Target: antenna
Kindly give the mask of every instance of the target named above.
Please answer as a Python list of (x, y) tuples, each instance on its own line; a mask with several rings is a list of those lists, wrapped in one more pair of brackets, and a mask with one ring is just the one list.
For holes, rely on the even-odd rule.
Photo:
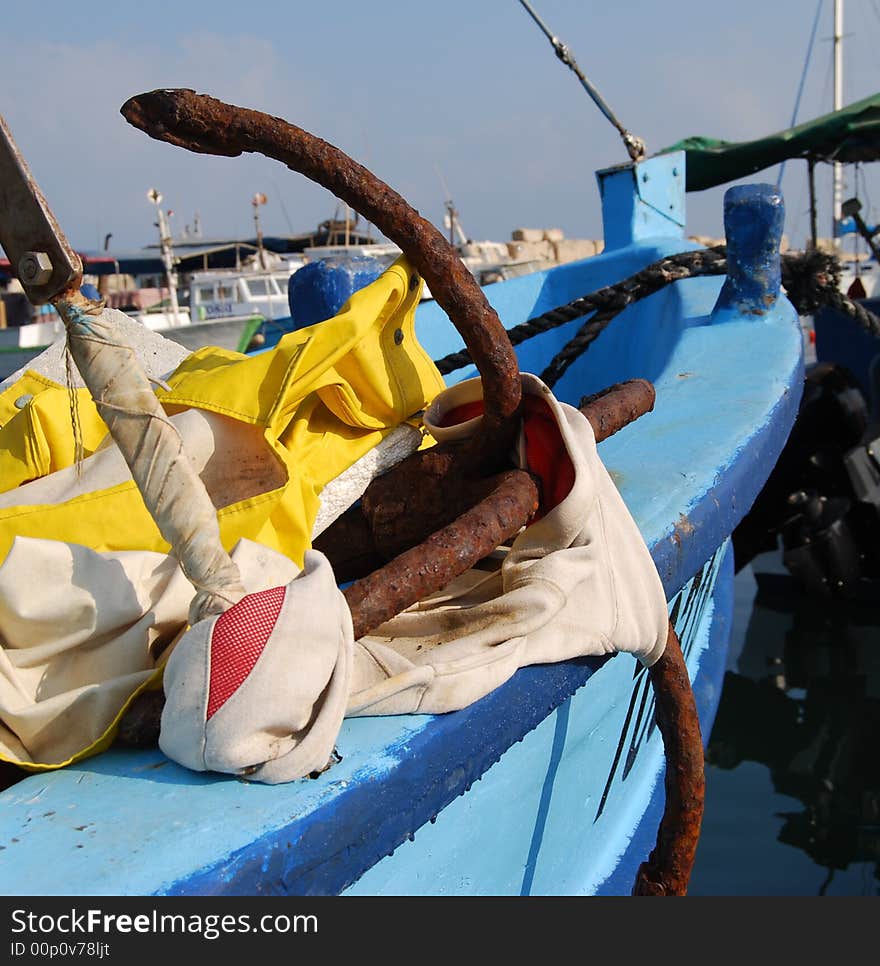
[(159, 230), (161, 255), (165, 269), (174, 326), (180, 325), (178, 299), (172, 247), (172, 241), (169, 227), (168, 218), (173, 212), (166, 213), (160, 206), (164, 196), (154, 187), (147, 191), (147, 199), (157, 207), (158, 220), (156, 224)]
[[(834, 0), (833, 41), (833, 67), (834, 83), (833, 110), (838, 112), (843, 106), (843, 62), (842, 53), (844, 8), (843, 0)], [(840, 225), (842, 210), (843, 178), (843, 165), (835, 159), (832, 164), (832, 235), (834, 247), (841, 249)]]
[(267, 196), (261, 192), (256, 192), (251, 201), (254, 212), (253, 216), (256, 230), (256, 237), (260, 267), (264, 270), (267, 268), (263, 244), (263, 237), (259, 219), (259, 207), (267, 203)]
[(455, 245), (454, 237), (457, 233), (461, 244), (468, 244), (469, 240), (461, 225), (456, 208), (452, 199), (450, 191), (439, 167), (435, 162), (435, 169), (442, 186), (445, 198), (444, 205), (446, 209), (446, 213), (444, 217), (444, 225), (449, 232), (449, 239), (450, 244)]
[(292, 223), (285, 205), (283, 197), (274, 178), (272, 181), (272, 185), (275, 190), (284, 217), (291, 235), (294, 235), (295, 233)]

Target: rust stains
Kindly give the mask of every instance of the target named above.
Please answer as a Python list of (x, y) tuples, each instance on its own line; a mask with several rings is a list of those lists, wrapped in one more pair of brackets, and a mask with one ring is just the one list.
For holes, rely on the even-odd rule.
[(665, 776), (666, 803), (655, 846), (646, 862), (639, 867), (632, 895), (684, 896), (686, 892), (696, 853), (704, 810), (705, 784), (703, 745), (698, 715), (688, 673), (675, 630), (670, 622), (664, 655), (648, 670), (656, 699), (656, 720), (662, 735), (667, 761)]

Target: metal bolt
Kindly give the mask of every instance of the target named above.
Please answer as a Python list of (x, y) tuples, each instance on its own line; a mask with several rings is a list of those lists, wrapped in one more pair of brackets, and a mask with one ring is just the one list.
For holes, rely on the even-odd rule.
[(404, 341), (404, 335), (403, 330), (399, 328), (394, 331), (394, 339), (395, 345), (399, 345)]
[(414, 291), (418, 285), (419, 281), (419, 276), (414, 273), (410, 276), (409, 283), (409, 290)]
[(53, 269), (52, 263), (47, 253), (43, 252), (27, 252), (19, 259), (18, 268), (19, 279), (23, 283), (29, 285), (42, 285), (48, 282), (52, 275)]
[(33, 394), (25, 394), (18, 397), (14, 402), (15, 407), (19, 409), (24, 409), (33, 398)]

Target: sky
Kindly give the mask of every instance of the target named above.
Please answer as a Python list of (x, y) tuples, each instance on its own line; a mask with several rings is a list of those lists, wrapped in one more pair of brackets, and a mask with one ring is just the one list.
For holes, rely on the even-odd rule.
[[(43, 0), (39, 5), (0, 0), (0, 110), (66, 235), (78, 250), (99, 250), (110, 232), (110, 250), (129, 251), (156, 242), (155, 211), (146, 192), (158, 187), (176, 234), (199, 218), (205, 236), (253, 237), (253, 194), (268, 196), (259, 213), (264, 233), (304, 233), (335, 213), (338, 202), (328, 192), (277, 162), (254, 155), (216, 159), (153, 140), (124, 121), (118, 109), (133, 94), (158, 88), (185, 87), (284, 118), (340, 147), (383, 179), (442, 230), (445, 198), (451, 197), (470, 238), (506, 240), (517, 227), (561, 228), (569, 238), (601, 238), (601, 220), (595, 170), (628, 161), (619, 136), (561, 61), (518, 0), (261, 0), (249, 4), (227, 0), (114, 0)], [(616, 0), (530, 0), (545, 23), (567, 46), (626, 128), (645, 140), (650, 155), (690, 134), (749, 140), (790, 126), (818, 0)], [(880, 0), (846, 0), (844, 27), (844, 104), (880, 91)], [(832, 0), (822, 0), (816, 37), (804, 82), (798, 122), (832, 110)], [(794, 247), (802, 247), (809, 229), (805, 163), (792, 161), (785, 167), (786, 230)], [(689, 234), (722, 235), (722, 187), (687, 195)], [(866, 167), (858, 186), (869, 225), (880, 216), (880, 185)], [(819, 167), (819, 234), (830, 234), (831, 170)], [(776, 182), (779, 169), (772, 167), (748, 180)], [(856, 193), (850, 180), (843, 197)]]

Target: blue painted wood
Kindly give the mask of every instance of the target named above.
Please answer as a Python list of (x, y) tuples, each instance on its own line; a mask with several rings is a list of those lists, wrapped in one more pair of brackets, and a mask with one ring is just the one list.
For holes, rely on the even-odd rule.
[(336, 315), (353, 293), (376, 279), (385, 266), (372, 257), (350, 257), (342, 261), (316, 261), (303, 266), (291, 275), (288, 284), (288, 303), (291, 314), (291, 331), (324, 321)]
[(744, 315), (762, 315), (779, 296), (781, 282), (781, 264), (779, 251), (784, 222), (784, 204), (781, 194), (770, 184), (750, 184), (728, 188), (724, 198), (724, 218), (727, 247), (728, 271), (712, 317), (715, 322)]
[[(470, 790), (369, 871), (345, 895), (452, 895), (627, 894), (634, 884), (636, 871), (653, 847), (664, 799), (662, 748), (653, 718), (654, 697), (646, 672), (627, 657), (609, 661), (580, 689), (502, 757)], [(733, 555), (727, 542), (670, 604), (670, 615), (679, 633), (685, 659), (695, 680), (698, 711), (703, 721), (713, 720), (720, 695), (719, 674), (723, 675), (732, 601)], [(643, 811), (652, 817), (640, 823)]]
[[(816, 354), (819, 362), (833, 362), (845, 367), (854, 375), (875, 419), (880, 419), (880, 338), (869, 334), (855, 321), (837, 310), (825, 306), (813, 317), (816, 336)], [(865, 299), (860, 303), (876, 314), (880, 314), (880, 299)]]
[[(190, 772), (169, 763), (159, 752), (134, 754), (115, 750), (62, 771), (31, 777), (0, 795), (0, 893), (17, 894), (23, 867), (32, 894), (286, 894), (342, 892), (436, 816), (458, 801), (467, 815), (481, 801), (473, 782), (517, 784), (517, 769), (496, 771), (496, 761), (521, 758), (522, 778), (534, 788), (533, 815), (545, 814), (540, 830), (533, 820), (510, 844), (523, 856), (515, 891), (585, 890), (603, 868), (606, 881), (657, 792), (656, 771), (629, 770), (625, 795), (606, 814), (619, 817), (607, 844), (608, 862), (580, 869), (576, 880), (554, 873), (570, 845), (558, 832), (571, 820), (558, 806), (577, 797), (564, 775), (571, 734), (582, 731), (607, 688), (623, 674), (627, 688), (615, 683), (613, 700), (630, 700), (633, 660), (581, 661), (525, 669), (479, 703), (451, 715), (350, 719), (344, 722), (337, 746), (344, 759), (319, 778), (272, 787)], [(704, 277), (675, 285), (629, 308), (557, 384), (556, 394), (569, 401), (623, 378), (643, 375), (656, 383), (656, 409), (602, 445), (600, 451), (651, 549), (670, 601), (718, 549), (750, 505), (771, 470), (796, 414), (803, 374), (801, 334), (796, 315), (785, 299), (777, 299), (763, 314), (729, 317), (721, 324), (713, 313), (722, 282)], [(507, 327), (626, 275), (665, 254), (689, 247), (675, 237), (660, 237), (581, 262), (491, 286), (486, 290)], [(418, 335), (435, 359), (460, 346), (460, 340), (436, 305), (425, 304), (417, 312)], [(567, 338), (576, 322), (520, 347), (521, 368), (538, 373)], [(702, 646), (693, 657), (692, 674), (717, 673), (717, 650)], [(655, 732), (642, 760), (662, 755)], [(567, 712), (553, 714), (575, 695)], [(717, 579), (728, 582), (729, 566)]]
[[(713, 590), (711, 624), (709, 628), (709, 641), (696, 673), (692, 678), (692, 687), (701, 722), (714, 721), (721, 695), (721, 684), (725, 675), (728, 644), (733, 623), (734, 593), (734, 558), (732, 549), (728, 544), (721, 561)], [(611, 875), (597, 887), (596, 894), (610, 896), (625, 895), (634, 882), (633, 872), (654, 847), (665, 802), (665, 795), (661, 793), (662, 776), (658, 776), (656, 793), (635, 829), (626, 850)], [(708, 745), (711, 728), (704, 726), (702, 735), (704, 747)]]
[(685, 152), (674, 152), (645, 160), (634, 164), (625, 164), (598, 171), (597, 176), (602, 204), (605, 248), (610, 251), (652, 238), (667, 236), (681, 239), (684, 233), (685, 217)]

